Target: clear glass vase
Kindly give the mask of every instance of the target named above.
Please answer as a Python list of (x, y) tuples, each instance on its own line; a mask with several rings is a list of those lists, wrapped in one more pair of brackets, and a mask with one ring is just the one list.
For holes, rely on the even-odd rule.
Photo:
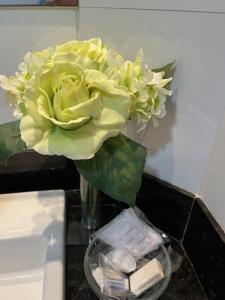
[(85, 228), (89, 230), (95, 230), (98, 226), (100, 223), (100, 195), (99, 191), (89, 184), (89, 182), (85, 180), (81, 175), (80, 178), (80, 186), (81, 204), (82, 222)]

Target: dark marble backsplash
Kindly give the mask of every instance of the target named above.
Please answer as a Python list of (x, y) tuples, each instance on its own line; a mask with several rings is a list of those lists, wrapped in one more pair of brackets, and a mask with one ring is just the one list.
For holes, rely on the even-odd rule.
[(147, 216), (155, 226), (159, 228), (178, 240), (182, 239), (194, 201), (194, 195), (185, 192), (148, 174), (144, 174), (141, 187), (138, 194), (137, 201), (137, 205), (140, 209), (144, 211)]
[(183, 243), (185, 250), (191, 261), (209, 299), (225, 300), (225, 248), (224, 233), (215, 222), (205, 206), (200, 199), (196, 199), (192, 211), (185, 235)]
[(59, 156), (51, 156), (41, 155), (33, 151), (24, 151), (26, 152), (19, 153), (11, 157), (6, 165), (0, 163), (0, 193), (9, 193), (18, 192), (39, 190), (56, 189), (63, 189), (65, 190), (77, 188), (79, 187), (79, 175), (74, 167), (73, 162), (63, 157)]

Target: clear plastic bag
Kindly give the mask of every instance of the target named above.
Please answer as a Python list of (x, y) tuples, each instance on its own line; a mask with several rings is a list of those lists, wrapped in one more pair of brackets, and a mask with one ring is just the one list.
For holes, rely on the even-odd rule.
[(123, 248), (118, 248), (108, 252), (107, 256), (106, 256), (111, 267), (117, 271), (119, 271), (125, 273), (130, 273), (135, 270), (136, 270), (137, 266), (136, 260), (135, 258), (127, 249)]
[(122, 300), (127, 299), (127, 298), (129, 294), (129, 280), (127, 276), (121, 272), (117, 271), (111, 267), (111, 265), (108, 260), (107, 256), (101, 253), (99, 255), (99, 265), (92, 273), (101, 290), (103, 294), (115, 299)]
[(137, 212), (140, 216), (140, 210), (130, 208), (124, 210), (115, 218), (112, 221), (96, 232), (96, 237), (102, 240), (116, 249), (119, 248), (125, 248), (137, 258), (142, 257), (148, 253), (158, 248), (161, 243), (162, 245), (163, 240), (160, 234), (146, 223), (146, 222), (137, 215)]
[[(105, 300), (112, 299), (124, 300), (143, 299), (156, 299), (160, 295), (166, 287), (170, 279), (171, 269), (170, 258), (164, 245), (168, 240), (167, 236), (161, 231), (155, 228), (141, 211), (137, 208), (130, 208), (123, 211), (114, 219), (95, 233), (94, 239), (92, 243), (88, 248), (85, 257), (85, 273), (89, 282), (96, 293), (100, 298)], [(92, 278), (94, 278), (97, 285), (93, 282)]]

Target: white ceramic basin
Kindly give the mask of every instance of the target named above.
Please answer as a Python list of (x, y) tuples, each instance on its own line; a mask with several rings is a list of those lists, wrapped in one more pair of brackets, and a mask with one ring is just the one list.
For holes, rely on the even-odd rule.
[(35, 192), (0, 195), (0, 300), (64, 300), (64, 288), (63, 284), (64, 274), (64, 214), (65, 210), (64, 195), (64, 191), (46, 191), (42, 192)]

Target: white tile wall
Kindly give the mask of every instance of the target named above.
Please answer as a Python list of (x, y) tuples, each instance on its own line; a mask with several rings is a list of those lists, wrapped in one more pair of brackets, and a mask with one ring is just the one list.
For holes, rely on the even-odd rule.
[[(148, 147), (149, 153), (146, 166), (146, 171), (182, 188), (200, 195), (221, 226), (225, 228), (225, 142), (225, 112), (220, 125), (221, 115), (225, 108), (225, 47), (224, 30), (225, 26), (224, 1), (170, 1), (135, 1), (129, 0), (121, 1), (81, 0), (80, 19), (80, 38), (89, 38), (95, 36), (101, 36), (109, 45), (122, 51), (129, 59), (133, 58), (138, 48), (142, 47), (146, 55), (146, 62), (153, 67), (163, 64), (175, 58), (177, 66), (173, 88), (174, 92), (173, 98), (168, 103), (168, 113), (158, 129), (149, 127), (146, 133), (138, 137), (135, 133), (133, 123), (129, 124), (127, 131), (129, 135)], [(220, 127), (218, 135), (216, 130)], [(106, 7), (114, 7), (114, 10)]]
[(80, 7), (97, 7), (120, 8), (144, 9), (151, 9), (156, 10), (154, 9), (167, 10), (194, 11), (203, 12), (225, 12), (225, 0), (218, 0), (214, 1), (210, 0), (197, 0), (199, 1), (193, 0), (153, 0), (80, 0)]
[[(67, 41), (76, 37), (75, 10), (73, 9), (38, 9), (34, 8), (24, 9), (18, 9), (16, 8), (12, 9), (0, 8), (0, 74), (12, 74), (15, 72), (18, 65), (22, 60), (24, 55), (27, 51), (31, 51), (43, 49), (43, 48)], [(4, 93), (0, 88), (0, 124), (13, 119), (9, 106), (4, 102)]]
[(203, 199), (210, 209), (212, 214), (215, 216), (218, 222), (225, 231), (225, 110), (220, 121), (220, 124), (213, 149), (209, 162), (206, 174), (201, 191), (201, 195)]
[[(166, 1), (162, 0), (113, 0), (81, 0), (79, 34), (81, 39), (100, 35), (108, 44), (125, 53), (128, 58), (132, 59), (138, 49), (142, 47), (146, 55), (146, 63), (153, 67), (165, 64), (175, 58), (177, 62), (177, 67), (174, 83), (174, 96), (168, 103), (168, 114), (162, 121), (160, 127), (156, 129), (149, 127), (145, 134), (137, 136), (131, 122), (127, 130), (128, 134), (148, 147), (149, 153), (146, 166), (146, 171), (189, 191), (202, 194), (203, 199), (221, 225), (225, 227), (225, 203), (224, 199), (225, 187), (223, 183), (225, 164), (225, 145), (224, 141), (225, 129), (225, 118), (224, 114), (220, 123), (221, 114), (225, 109), (225, 61), (224, 57), (225, 49), (224, 31), (225, 25), (225, 0), (214, 1), (208, 0), (191, 1), (177, 0)], [(0, 74), (12, 74), (26, 52), (40, 49), (75, 38), (77, 29), (74, 10), (58, 9), (0, 9)], [(3, 92), (0, 90), (0, 123), (12, 120), (12, 115), (8, 106), (4, 101)], [(220, 129), (216, 135), (218, 126)]]
[[(80, 38), (89, 38), (95, 36), (101, 36), (109, 45), (122, 51), (129, 58), (133, 58), (138, 48), (142, 47), (146, 55), (146, 62), (153, 67), (170, 61), (176, 57), (177, 63), (174, 85), (174, 95), (172, 100), (168, 102), (168, 114), (158, 129), (148, 128), (142, 143), (149, 148), (149, 153), (146, 170), (151, 173), (182, 188), (195, 193), (199, 192), (215, 137), (219, 117), (225, 106), (225, 60), (223, 59), (225, 51), (225, 43), (222, 38), (224, 33), (225, 19), (224, 14), (142, 10), (128, 9), (88, 8), (80, 8)], [(133, 129), (129, 129), (130, 135), (134, 137)]]

